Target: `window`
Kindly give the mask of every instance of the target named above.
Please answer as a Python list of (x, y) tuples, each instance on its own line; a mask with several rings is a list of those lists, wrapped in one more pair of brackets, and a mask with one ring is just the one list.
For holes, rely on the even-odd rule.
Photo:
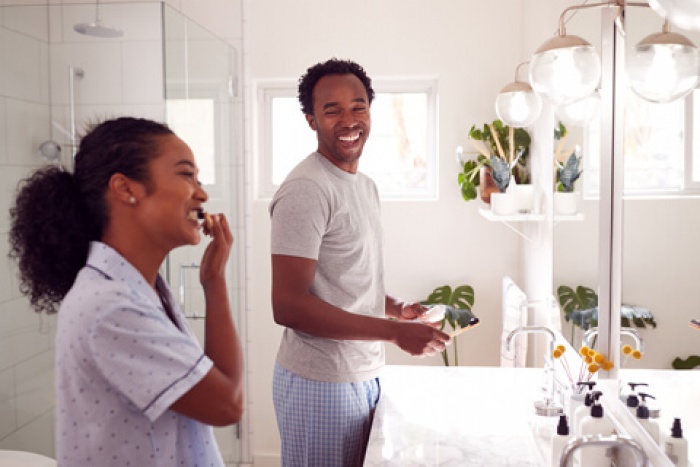
[[(399, 80), (373, 80), (375, 98), (371, 106), (372, 118), (371, 134), (364, 149), (359, 169), (374, 179), (377, 185), (382, 199), (435, 199), (437, 195), (437, 84), (435, 79), (403, 79)], [(257, 193), (260, 198), (270, 198), (289, 172), (296, 164), (317, 148), (316, 134), (308, 126), (296, 97), (296, 82), (287, 81), (283, 82), (258, 82), (258, 130)]]
[[(657, 104), (646, 101), (629, 91), (625, 99), (624, 180), (624, 197), (642, 197), (684, 196), (700, 193), (700, 115), (696, 116), (693, 109), (700, 109), (700, 91), (696, 90), (692, 95), (687, 98), (664, 104)], [(599, 196), (600, 166), (600, 122), (595, 120), (585, 132), (584, 181), (584, 192), (587, 197), (595, 197)]]

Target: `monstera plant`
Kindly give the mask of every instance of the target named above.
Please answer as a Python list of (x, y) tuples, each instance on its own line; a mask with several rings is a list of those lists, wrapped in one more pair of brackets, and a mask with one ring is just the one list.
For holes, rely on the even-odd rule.
[[(447, 332), (446, 327), (448, 324), (453, 331), (472, 326), (479, 321), (471, 311), (474, 304), (474, 289), (469, 285), (462, 285), (452, 289), (448, 284), (434, 289), (427, 299), (421, 302), (424, 305), (428, 306), (441, 304), (446, 306), (445, 316), (442, 320), (440, 329)], [(453, 338), (454, 365), (458, 367), (458, 355), (457, 340)], [(445, 366), (450, 366), (447, 350), (446, 348), (442, 353), (443, 362)]]
[[(563, 285), (557, 289), (558, 299), (566, 321), (572, 323), (571, 334), (571, 342), (573, 345), (575, 326), (585, 330), (598, 325), (598, 295), (593, 289), (579, 285), (575, 289), (569, 286)], [(651, 312), (646, 308), (635, 305), (622, 304), (621, 309), (621, 326), (626, 327), (634, 326), (640, 328), (645, 328), (649, 325), (655, 329), (657, 325)]]

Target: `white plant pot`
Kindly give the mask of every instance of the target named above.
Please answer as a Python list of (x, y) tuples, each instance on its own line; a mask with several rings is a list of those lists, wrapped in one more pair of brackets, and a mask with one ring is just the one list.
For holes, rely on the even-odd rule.
[(567, 215), (572, 215), (578, 213), (578, 204), (579, 192), (554, 192), (553, 201), (554, 214)]
[(534, 186), (530, 184), (524, 184), (520, 185), (514, 185), (515, 195), (517, 199), (517, 211), (524, 213), (529, 213), (533, 211), (534, 207)]
[(491, 193), (491, 209), (493, 214), (502, 215), (511, 215), (517, 213), (518, 209), (517, 198), (514, 193)]

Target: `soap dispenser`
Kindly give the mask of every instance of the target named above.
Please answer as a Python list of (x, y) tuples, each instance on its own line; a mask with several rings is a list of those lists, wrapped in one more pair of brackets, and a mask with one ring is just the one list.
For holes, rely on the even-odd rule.
[(569, 397), (568, 414), (568, 419), (570, 423), (572, 423), (571, 429), (575, 432), (575, 427), (573, 424), (576, 412), (578, 408), (584, 406), (585, 398), (593, 389), (596, 383), (595, 381), (581, 381), (577, 383), (577, 390)]
[[(593, 403), (590, 409), (590, 415), (584, 417), (581, 422), (580, 429), (577, 436), (581, 437), (585, 436), (596, 435), (608, 436), (614, 434), (614, 428), (609, 419), (605, 417), (603, 408), (598, 399), (603, 394), (599, 391), (593, 392)], [(602, 467), (611, 465), (611, 460), (607, 456), (607, 447), (603, 446), (589, 446), (584, 449), (580, 449), (580, 461), (578, 465), (586, 467), (591, 466)]]
[(562, 414), (559, 419), (555, 434), (553, 434), (551, 441), (551, 467), (557, 467), (560, 465), (560, 459), (564, 448), (572, 437), (567, 420), (567, 416)]
[(675, 465), (679, 467), (688, 467), (688, 451), (687, 440), (683, 436), (681, 421), (679, 418), (675, 418), (671, 430), (670, 436), (665, 439), (664, 444), (664, 450), (666, 454), (673, 463)]
[(603, 394), (599, 391), (592, 391), (585, 394), (584, 403), (579, 407), (575, 410), (572, 426), (574, 436), (580, 436), (580, 426), (582, 421), (586, 416), (590, 415), (590, 411), (594, 401), (595, 394)]
[(621, 397), (623, 403), (625, 403), (628, 408), (632, 413), (634, 415), (639, 404), (639, 399), (636, 388), (639, 386), (648, 386), (647, 383), (633, 383), (631, 382), (627, 384), (630, 386), (630, 392), (626, 395)]
[(660, 441), (660, 435), (658, 423), (650, 418), (650, 414), (646, 402), (647, 397), (654, 399), (654, 397), (645, 393), (640, 393), (639, 396), (642, 400), (636, 410), (636, 416), (640, 424), (646, 429), (658, 445)]

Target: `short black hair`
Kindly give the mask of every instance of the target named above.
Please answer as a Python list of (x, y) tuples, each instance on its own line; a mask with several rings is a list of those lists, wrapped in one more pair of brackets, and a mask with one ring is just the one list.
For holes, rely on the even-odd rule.
[(298, 98), (301, 105), (301, 109), (304, 114), (313, 114), (313, 90), (317, 82), (326, 75), (339, 75), (352, 74), (359, 78), (364, 86), (368, 96), (370, 105), (374, 98), (374, 91), (371, 84), (371, 80), (367, 75), (363, 67), (352, 61), (333, 58), (325, 62), (318, 63), (307, 69), (306, 73), (299, 79), (298, 90)]

